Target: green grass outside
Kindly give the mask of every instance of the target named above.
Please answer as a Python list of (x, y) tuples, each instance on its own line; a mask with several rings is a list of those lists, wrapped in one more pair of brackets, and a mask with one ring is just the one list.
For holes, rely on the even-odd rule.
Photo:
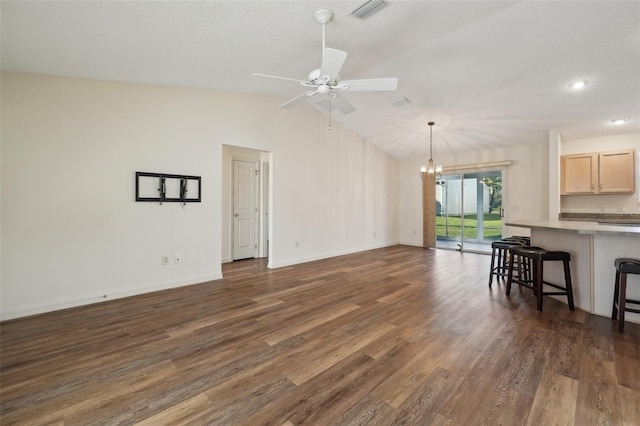
[[(437, 237), (448, 238), (460, 238), (461, 234), (461, 227), (463, 219), (459, 216), (450, 216), (446, 218), (443, 216), (437, 216), (436, 221)], [(484, 239), (493, 239), (501, 237), (502, 229), (502, 222), (499, 213), (493, 213), (489, 214), (484, 214), (483, 218), (484, 230)], [(464, 239), (478, 239), (477, 230), (477, 215), (464, 215)]]

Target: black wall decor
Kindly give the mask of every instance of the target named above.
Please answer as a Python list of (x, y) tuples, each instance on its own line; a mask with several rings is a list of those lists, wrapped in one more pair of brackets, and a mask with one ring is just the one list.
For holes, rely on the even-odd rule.
[(184, 204), (188, 202), (201, 202), (201, 176), (195, 176), (144, 172), (136, 172), (135, 191), (136, 202), (157, 202), (161, 204), (164, 202), (180, 202)]

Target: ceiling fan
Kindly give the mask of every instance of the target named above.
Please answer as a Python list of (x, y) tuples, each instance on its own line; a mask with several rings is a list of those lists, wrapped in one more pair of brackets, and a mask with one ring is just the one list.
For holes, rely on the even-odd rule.
[(320, 9), (314, 13), (314, 19), (322, 25), (322, 60), (320, 68), (311, 71), (306, 80), (302, 80), (258, 73), (253, 73), (251, 77), (265, 77), (298, 82), (302, 86), (310, 89), (277, 107), (280, 108), (288, 108), (304, 101), (317, 94), (328, 95), (319, 104), (329, 109), (333, 106), (345, 114), (355, 111), (355, 107), (343, 97), (337, 94), (341, 91), (392, 91), (397, 89), (398, 78), (383, 78), (348, 80), (340, 80), (339, 72), (347, 56), (346, 52), (325, 46), (325, 25), (331, 21), (334, 15), (330, 9)]

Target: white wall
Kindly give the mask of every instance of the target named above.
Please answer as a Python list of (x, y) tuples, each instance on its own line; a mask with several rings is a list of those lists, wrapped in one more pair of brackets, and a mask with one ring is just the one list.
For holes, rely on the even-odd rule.
[[(298, 262), (392, 244), (398, 241), (398, 162), (340, 126), (326, 130), (326, 117), (305, 104), (287, 111), (274, 108), (281, 99), (204, 90), (137, 85), (29, 75), (2, 72), (1, 270), (0, 318), (4, 319), (221, 277), (222, 144), (272, 152), (272, 249), (269, 262), (275, 267)], [(202, 175), (202, 203), (190, 203), (183, 209), (178, 203), (134, 203), (134, 171)], [(162, 255), (172, 256), (170, 265), (160, 265)], [(175, 253), (182, 254), (182, 263), (173, 263)]]
[(549, 207), (548, 218), (551, 220), (555, 220), (559, 218), (559, 213), (561, 212), (560, 181), (560, 152), (562, 141), (560, 133), (558, 129), (551, 129), (549, 132), (549, 151), (548, 155), (549, 159), (549, 184), (548, 193)]
[[(508, 160), (513, 160), (513, 165), (506, 167), (503, 172), (503, 207), (505, 211), (504, 223), (511, 220), (529, 219), (540, 220), (547, 219), (548, 213), (548, 142), (544, 141), (535, 145), (521, 145), (499, 149), (480, 151), (467, 151), (454, 155), (441, 155), (436, 160), (445, 167)], [(400, 184), (402, 189), (401, 200), (400, 241), (405, 244), (422, 245), (422, 203), (421, 180), (418, 172), (420, 163), (424, 163), (424, 158), (412, 158), (401, 163)], [(526, 235), (526, 229), (505, 227), (503, 234)]]
[[(636, 193), (632, 195), (574, 195), (561, 197), (561, 212), (566, 213), (623, 213), (640, 214), (640, 205), (638, 197), (638, 191), (640, 188), (636, 188)], [(611, 151), (636, 148), (636, 153), (640, 153), (640, 133), (628, 133), (630, 134), (615, 135), (611, 136), (561, 142), (561, 155), (566, 155), (589, 152)]]

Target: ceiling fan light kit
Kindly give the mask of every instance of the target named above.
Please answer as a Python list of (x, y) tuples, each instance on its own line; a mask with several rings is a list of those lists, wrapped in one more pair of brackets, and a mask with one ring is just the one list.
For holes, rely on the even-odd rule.
[(344, 115), (355, 111), (355, 107), (348, 102), (343, 96), (339, 96), (337, 92), (348, 91), (392, 91), (397, 89), (398, 78), (383, 78), (348, 80), (341, 80), (339, 73), (347, 57), (347, 52), (327, 47), (325, 43), (325, 26), (332, 20), (334, 15), (330, 9), (320, 9), (314, 13), (314, 18), (322, 27), (322, 60), (320, 68), (314, 70), (309, 73), (306, 80), (298, 80), (290, 78), (257, 73), (252, 73), (253, 77), (265, 77), (298, 82), (301, 86), (310, 89), (278, 106), (278, 108), (288, 108), (300, 103), (317, 94), (321, 95), (326, 98), (321, 102), (319, 106), (327, 106), (331, 114), (331, 105), (336, 106)]

